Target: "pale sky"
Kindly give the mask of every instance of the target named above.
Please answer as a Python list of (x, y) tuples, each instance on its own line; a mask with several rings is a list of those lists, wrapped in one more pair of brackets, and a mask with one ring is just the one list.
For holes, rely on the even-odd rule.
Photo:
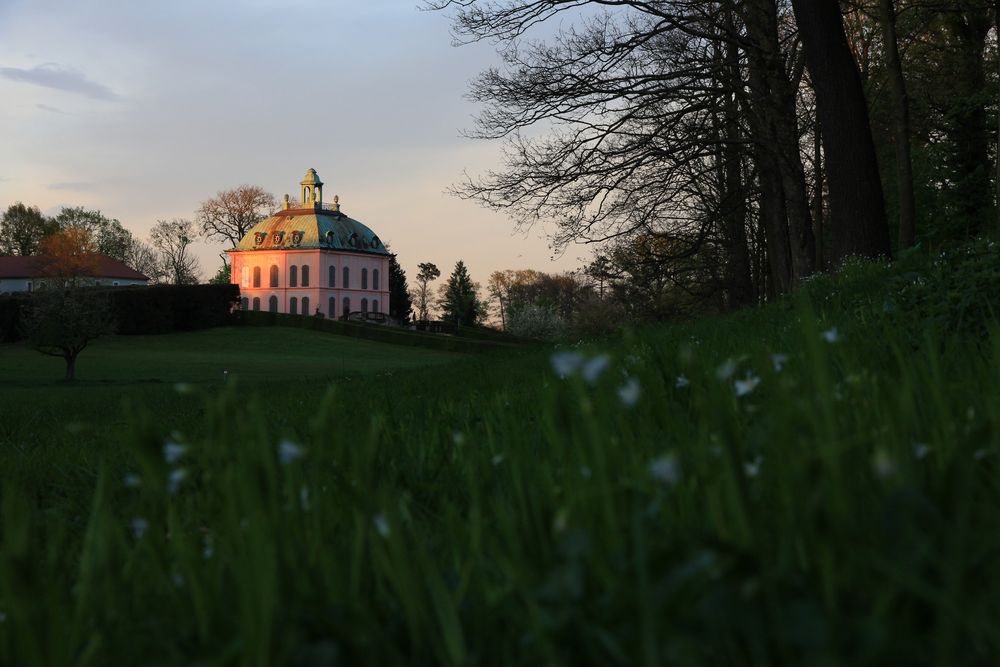
[[(0, 0), (0, 208), (20, 200), (52, 214), (65, 205), (99, 209), (143, 239), (157, 219), (192, 218), (201, 200), (244, 183), (260, 185), (280, 199), (286, 192), (294, 199), (307, 168), (315, 168), (323, 179), (325, 200), (338, 193), (343, 211), (371, 227), (397, 254), (412, 286), (418, 262), (433, 261), (446, 276), (461, 258), (481, 284), (496, 269), (527, 268), (556, 273), (579, 267), (591, 255), (588, 247), (576, 246), (554, 261), (540, 225), (526, 235), (514, 232), (510, 219), (444, 193), (467, 170), (474, 175), (499, 165), (499, 146), (461, 137), (478, 109), (463, 97), (476, 73), (499, 60), (490, 44), (452, 47), (447, 16), (418, 10), (416, 0), (132, 0)], [(204, 275), (215, 274), (223, 246), (199, 243), (198, 252)]]

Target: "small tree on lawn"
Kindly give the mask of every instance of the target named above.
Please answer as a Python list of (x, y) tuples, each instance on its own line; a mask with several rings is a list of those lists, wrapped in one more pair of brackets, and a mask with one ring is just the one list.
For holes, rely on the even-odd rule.
[(440, 303), (445, 321), (453, 322), (460, 326), (470, 326), (476, 324), (485, 312), (484, 304), (478, 299), (478, 285), (473, 282), (463, 261), (459, 260), (456, 265), (446, 284), (440, 290)]
[(70, 382), (75, 379), (76, 361), (78, 356), (90, 342), (103, 335), (114, 333), (114, 324), (111, 306), (107, 296), (88, 289), (64, 287), (53, 287), (35, 292), (22, 324), (25, 336), (38, 351), (44, 354), (63, 358), (66, 364), (65, 379)]

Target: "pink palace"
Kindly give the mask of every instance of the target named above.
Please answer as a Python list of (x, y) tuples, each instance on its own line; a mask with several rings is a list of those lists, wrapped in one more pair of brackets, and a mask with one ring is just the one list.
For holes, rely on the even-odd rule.
[(329, 318), (339, 318), (351, 313), (389, 313), (389, 252), (370, 228), (340, 212), (339, 197), (334, 197), (332, 205), (322, 203), (323, 184), (314, 169), (310, 168), (301, 184), (301, 203), (295, 204), (285, 195), (283, 209), (252, 227), (235, 249), (230, 251), (232, 281), (240, 286), (243, 309), (305, 315), (321, 314)]

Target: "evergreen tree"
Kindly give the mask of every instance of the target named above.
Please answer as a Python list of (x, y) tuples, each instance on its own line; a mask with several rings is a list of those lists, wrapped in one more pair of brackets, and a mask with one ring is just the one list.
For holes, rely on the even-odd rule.
[(409, 323), (412, 316), (412, 303), (407, 283), (405, 272), (398, 263), (396, 254), (391, 253), (389, 263), (389, 281), (390, 303), (389, 315), (404, 324)]
[(440, 306), (443, 312), (443, 319), (448, 322), (453, 322), (461, 326), (468, 326), (476, 324), (483, 315), (485, 310), (482, 303), (478, 297), (478, 286), (472, 280), (463, 261), (459, 260), (448, 280), (441, 290)]

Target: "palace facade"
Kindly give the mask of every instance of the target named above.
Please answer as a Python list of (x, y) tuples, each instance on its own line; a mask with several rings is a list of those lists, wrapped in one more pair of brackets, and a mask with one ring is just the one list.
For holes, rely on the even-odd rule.
[(285, 194), (282, 210), (252, 227), (235, 249), (228, 252), (231, 262), (231, 280), (240, 287), (243, 309), (305, 315), (321, 315), (331, 318), (344, 317), (350, 313), (389, 313), (389, 253), (377, 235), (362, 223), (345, 215), (340, 209), (339, 198), (335, 196), (331, 205), (323, 202), (323, 183), (314, 169), (310, 169), (301, 183), (301, 201), (293, 204)]

